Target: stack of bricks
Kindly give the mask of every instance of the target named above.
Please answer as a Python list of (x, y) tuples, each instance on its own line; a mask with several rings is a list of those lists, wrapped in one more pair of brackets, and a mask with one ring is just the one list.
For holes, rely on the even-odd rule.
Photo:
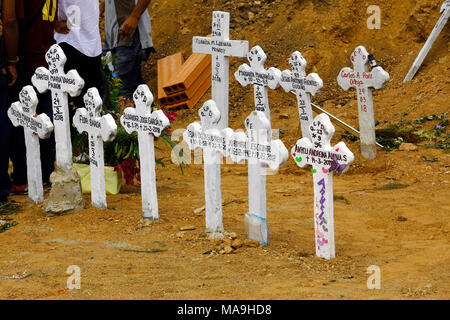
[(160, 104), (168, 109), (178, 109), (187, 108), (192, 109), (207, 91), (211, 85), (211, 56), (209, 55), (194, 53), (183, 63), (183, 58), (181, 53), (177, 53), (159, 60), (157, 65), (158, 71), (158, 100)]

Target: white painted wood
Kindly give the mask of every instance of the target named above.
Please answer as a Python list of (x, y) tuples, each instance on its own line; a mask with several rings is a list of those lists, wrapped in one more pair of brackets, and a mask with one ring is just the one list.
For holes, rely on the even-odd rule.
[[(229, 100), (229, 57), (244, 57), (247, 55), (249, 46), (248, 41), (240, 40), (229, 40), (229, 28), (230, 14), (227, 12), (213, 11), (212, 16), (212, 34), (211, 38), (201, 37), (193, 37), (192, 50), (196, 53), (210, 54), (212, 61), (212, 74), (211, 78), (212, 84), (212, 98), (219, 113), (217, 123), (214, 123), (214, 127), (220, 129), (224, 129), (228, 127)], [(206, 232), (213, 234), (223, 232), (221, 189), (221, 160), (216, 161), (221, 154), (210, 148), (206, 148), (202, 151), (205, 163), (204, 171), (205, 179), (205, 192)], [(212, 102), (208, 102), (204, 107), (210, 106)], [(208, 130), (211, 128), (207, 126), (203, 129)], [(209, 112), (215, 108), (210, 107)], [(202, 122), (207, 120), (202, 117)]]
[(266, 206), (266, 181), (265, 164), (275, 171), (284, 165), (289, 156), (289, 152), (284, 145), (281, 140), (272, 140), (272, 136), (270, 123), (263, 111), (254, 111), (245, 119), (245, 126), (247, 130), (247, 135), (242, 132), (236, 132), (227, 140), (227, 155), (235, 162), (241, 162), (248, 159), (248, 180), (249, 210), (245, 218), (250, 225), (249, 236), (252, 239), (258, 241), (262, 244), (267, 245), (268, 241), (267, 213)]
[(331, 147), (330, 142), (334, 134), (335, 130), (328, 116), (322, 113), (316, 117), (310, 127), (310, 135), (311, 139), (306, 137), (298, 140), (296, 144), (291, 150), (291, 155), (296, 163), (299, 167), (312, 166), (314, 189), (314, 215), (315, 235), (316, 255), (321, 258), (330, 259), (335, 257), (334, 222), (333, 191), (333, 175), (332, 171), (336, 171), (338, 175), (347, 171), (354, 160), (354, 155), (343, 142), (339, 142), (336, 146)]
[(366, 158), (374, 159), (376, 156), (376, 147), (375, 124), (373, 103), (372, 88), (379, 89), (383, 88), (385, 84), (390, 78), (388, 73), (380, 66), (374, 67), (369, 73), (369, 63), (367, 50), (362, 46), (358, 46), (352, 54), (351, 58), (354, 68), (353, 70), (348, 67), (341, 69), (338, 78), (338, 83), (346, 92), (350, 87), (355, 87), (357, 92), (359, 120), (360, 132), (360, 143), (362, 155)]
[(241, 65), (235, 73), (234, 75), (236, 79), (242, 86), (253, 85), (254, 89), (254, 96), (255, 110), (263, 112), (270, 123), (270, 112), (268, 96), (268, 87), (274, 90), (280, 87), (281, 71), (276, 68), (272, 67), (267, 70), (264, 69), (264, 65), (267, 57), (261, 47), (255, 45), (247, 55), (250, 65), (246, 64)]
[(44, 201), (44, 196), (40, 152), (39, 138), (44, 139), (49, 138), (54, 127), (49, 117), (45, 114), (36, 115), (36, 109), (38, 104), (38, 100), (33, 86), (25, 86), (21, 91), (19, 95), (19, 101), (12, 104), (8, 111), (8, 116), (15, 127), (22, 126), (24, 131), (26, 149), (27, 169), (28, 191), (28, 196), (34, 203), (38, 203)]
[(299, 115), (300, 119), (302, 134), (303, 137), (309, 137), (309, 127), (313, 117), (310, 95), (315, 95), (320, 92), (320, 91), (323, 86), (323, 82), (317, 73), (312, 73), (307, 76), (305, 70), (307, 63), (306, 59), (301, 54), (299, 51), (295, 51), (291, 56), (289, 60), (289, 64), (291, 67), (292, 71), (288, 70), (284, 70), (281, 75), (280, 83), (283, 89), (287, 92), (294, 90), (296, 94)]
[(228, 100), (229, 92), (229, 57), (246, 57), (249, 47), (248, 41), (240, 40), (229, 40), (229, 28), (230, 14), (227, 12), (213, 11), (212, 16), (212, 38), (200, 37), (193, 37), (192, 49), (194, 53), (210, 54), (212, 59), (212, 100), (214, 100), (221, 116), (217, 128), (224, 129), (228, 127), (228, 113), (229, 104)]
[(73, 118), (73, 122), (79, 133), (87, 132), (89, 139), (89, 154), (91, 177), (91, 197), (92, 205), (101, 209), (107, 208), (104, 171), (104, 154), (103, 141), (113, 141), (117, 132), (117, 126), (113, 117), (109, 113), (101, 117), (102, 101), (97, 88), (89, 88), (84, 97), (84, 101), (86, 108), (78, 108)]
[(141, 179), (141, 190), (143, 217), (150, 220), (159, 220), (159, 215), (156, 184), (154, 141), (154, 137), (159, 137), (171, 123), (162, 110), (151, 112), (151, 106), (153, 102), (153, 96), (147, 85), (140, 85), (133, 94), (133, 98), (135, 103), (135, 108), (129, 107), (125, 109), (123, 114), (120, 119), (121, 124), (129, 134), (136, 132), (138, 133)]
[(222, 206), (221, 189), (221, 178), (220, 165), (221, 159), (220, 155), (226, 156), (226, 141), (232, 134), (232, 130), (228, 128), (223, 129), (219, 129), (219, 124), (221, 113), (213, 100), (207, 100), (198, 112), (201, 120), (201, 124), (197, 122), (191, 123), (183, 134), (184, 141), (188, 144), (190, 150), (203, 149), (204, 169), (205, 199), (205, 214), (206, 232), (214, 236), (223, 232)]
[(419, 69), (437, 38), (445, 26), (450, 16), (450, 0), (446, 0), (442, 5), (440, 10), (441, 16), (435, 26), (430, 35), (410, 69), (402, 82), (406, 82), (412, 80)]
[(72, 167), (72, 146), (70, 132), (70, 125), (68, 105), (68, 93), (73, 97), (79, 95), (84, 85), (84, 80), (81, 78), (76, 70), (70, 70), (66, 75), (64, 72), (64, 66), (66, 62), (66, 57), (62, 49), (56, 44), (50, 48), (45, 57), (48, 64), (49, 68), (40, 67), (36, 69), (35, 73), (32, 78), (32, 83), (40, 93), (50, 90), (52, 95), (53, 115), (53, 120), (55, 133), (56, 153), (56, 158), (57, 166), (69, 173)]

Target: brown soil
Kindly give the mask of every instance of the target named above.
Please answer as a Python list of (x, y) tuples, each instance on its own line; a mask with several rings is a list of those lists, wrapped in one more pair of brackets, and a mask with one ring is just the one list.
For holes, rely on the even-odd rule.
[[(449, 209), (450, 154), (441, 150), (419, 146), (418, 151), (379, 151), (376, 161), (363, 159), (359, 152), (359, 142), (346, 142), (357, 158), (348, 173), (334, 179), (334, 192), (347, 200), (335, 200), (335, 222), (336, 258), (328, 261), (315, 257), (312, 203), (313, 192), (311, 172), (297, 167), (291, 159), (278, 174), (268, 177), (267, 192), (268, 219), (271, 233), (269, 247), (243, 246), (229, 254), (218, 253), (223, 245), (204, 237), (204, 212), (193, 212), (204, 205), (203, 170), (201, 165), (189, 165), (182, 176), (179, 167), (170, 162), (170, 153), (160, 140), (156, 156), (164, 157), (166, 166), (157, 168), (160, 221), (145, 227), (140, 221), (140, 188), (124, 187), (121, 194), (108, 197), (108, 209), (103, 211), (90, 207), (80, 212), (62, 217), (46, 218), (39, 206), (29, 207), (26, 196), (11, 196), (21, 203), (23, 211), (9, 216), (20, 224), (1, 234), (0, 267), (0, 299), (208, 299), (448, 299), (450, 295), (448, 266), (450, 262)], [(440, 0), (377, 0), (382, 12), (382, 30), (368, 30), (366, 26), (368, 1), (326, 1), (255, 1), (250, 2), (198, 0), (192, 1), (161, 0), (151, 2), (151, 11), (157, 55), (153, 55), (145, 69), (152, 92), (156, 92), (156, 59), (181, 51), (188, 58), (192, 36), (209, 34), (212, 9), (231, 12), (231, 32), (234, 39), (249, 39), (250, 46), (259, 45), (268, 53), (266, 67), (288, 68), (288, 58), (293, 51), (300, 50), (309, 62), (308, 71), (317, 71), (324, 80), (324, 89), (313, 101), (355, 127), (358, 126), (355, 91), (344, 92), (337, 86), (336, 77), (341, 67), (350, 66), (349, 56), (357, 45), (365, 45), (392, 77), (387, 88), (374, 93), (375, 115), (381, 129), (398, 122), (407, 111), (406, 120), (449, 111), (449, 34), (447, 25), (413, 81), (403, 84), (402, 80), (439, 17)], [(247, 168), (243, 165), (223, 165), (222, 182), (224, 227), (242, 237), (243, 217), (247, 210)], [(289, 150), (298, 138), (298, 117), (294, 97), (280, 90), (270, 92), (273, 128), (284, 128), (283, 141)], [(243, 121), (253, 108), (252, 88), (242, 87), (230, 76), (230, 128), (243, 128)], [(71, 264), (81, 267), (81, 290), (66, 290), (67, 269)], [(381, 267), (381, 290), (368, 290), (366, 270), (371, 264)], [(198, 117), (195, 109), (178, 112), (179, 118), (171, 128), (184, 128)], [(232, 74), (244, 60), (234, 58), (229, 69)], [(4, 279), (25, 272), (31, 276), (21, 279)], [(338, 142), (343, 131), (337, 127), (334, 142)], [(424, 123), (423, 129), (430, 129), (437, 121)], [(289, 119), (280, 119), (279, 113), (289, 113)], [(186, 226), (194, 226), (195, 230), (179, 231)], [(196, 108), (211, 96), (209, 91)], [(425, 162), (423, 157), (435, 158), (435, 162)]]

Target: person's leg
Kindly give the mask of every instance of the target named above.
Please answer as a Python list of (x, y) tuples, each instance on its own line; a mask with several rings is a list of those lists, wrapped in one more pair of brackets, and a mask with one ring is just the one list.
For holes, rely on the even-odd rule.
[(123, 46), (117, 47), (112, 50), (112, 54), (117, 56), (113, 62), (114, 70), (117, 75), (121, 80), (124, 87), (129, 96), (133, 96), (132, 95), (139, 85), (143, 83), (141, 67), (142, 65), (142, 48), (140, 43), (138, 30), (137, 30), (133, 39), (133, 45), (129, 47)]
[[(12, 178), (13, 186), (12, 191), (13, 193), (26, 191), (27, 179), (26, 147), (25, 144), (24, 131), (22, 126), (15, 127), (10, 123), (10, 155), (13, 166)], [(21, 66), (17, 66), (17, 72), (18, 76), (15, 85), (9, 89), (9, 100), (11, 104), (19, 100), (19, 94), (23, 87), (31, 83), (31, 72)]]
[(6, 75), (0, 72), (0, 147), (2, 151), (0, 154), (0, 203), (6, 202), (11, 189), (11, 181), (8, 173), (9, 163), (9, 149), (10, 127), (11, 123), (7, 115), (7, 110), (9, 105), (8, 100), (8, 92), (7, 79)]
[[(40, 139), (40, 153), (42, 172), (42, 178), (44, 184), (50, 184), (50, 177), (51, 173), (55, 170), (55, 160), (56, 154), (55, 143), (55, 139), (54, 132), (52, 132), (50, 137), (46, 139)], [(45, 113), (51, 120), (53, 123), (53, 113), (51, 96), (51, 92), (47, 92), (43, 94), (38, 94), (39, 103), (37, 109), (37, 114)]]

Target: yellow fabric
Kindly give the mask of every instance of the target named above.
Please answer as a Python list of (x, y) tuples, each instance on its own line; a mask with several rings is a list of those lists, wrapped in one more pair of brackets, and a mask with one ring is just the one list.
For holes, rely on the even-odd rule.
[(42, 12), (43, 15), (42, 20), (44, 21), (48, 21), (53, 22), (55, 19), (57, 5), (57, 1), (55, 0), (53, 0), (52, 11), (50, 15), (50, 7), (52, 0), (46, 0)]
[[(117, 194), (120, 192), (120, 188), (122, 184), (122, 173), (115, 172), (113, 167), (105, 166), (104, 170), (105, 178), (105, 188), (107, 194)], [(74, 163), (73, 165), (76, 170), (80, 176), (81, 179), (82, 191), (85, 194), (91, 194), (91, 179), (90, 166), (86, 164)]]

